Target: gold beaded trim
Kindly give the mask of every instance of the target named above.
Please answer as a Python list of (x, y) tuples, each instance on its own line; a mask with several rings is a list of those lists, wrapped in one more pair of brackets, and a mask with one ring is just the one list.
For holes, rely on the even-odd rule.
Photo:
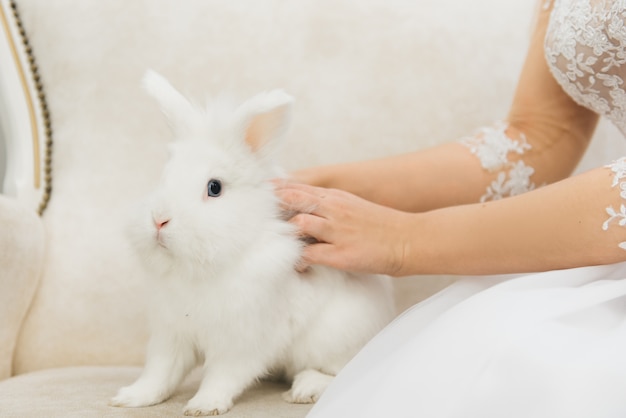
[[(41, 217), (47, 207), (51, 196), (52, 188), (52, 153), (53, 145), (51, 120), (46, 98), (36, 62), (33, 53), (32, 48), (29, 42), (19, 14), (15, 0), (10, 0), (9, 3), (27, 58), (31, 77), (36, 90), (44, 125), (45, 139), (44, 176), (44, 185), (43, 194), (37, 210), (38, 213)], [(36, 188), (40, 188), (40, 158), (38, 128), (34, 122), (32, 127), (33, 133), (35, 165), (35, 172), (34, 179)], [(30, 95), (26, 94), (31, 113), (31, 119), (34, 118), (33, 104)], [(19, 71), (26, 91), (28, 91), (25, 82), (23, 71)], [(0, 6), (0, 14), (3, 19), (6, 18)], [(19, 65), (19, 57), (15, 56), (16, 60)]]

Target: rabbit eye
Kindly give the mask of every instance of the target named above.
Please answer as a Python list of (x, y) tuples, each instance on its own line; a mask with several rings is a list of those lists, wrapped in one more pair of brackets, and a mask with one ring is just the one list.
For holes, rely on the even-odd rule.
[(211, 197), (216, 197), (220, 196), (222, 189), (222, 184), (220, 180), (215, 179), (211, 179), (208, 183), (207, 190), (208, 196)]

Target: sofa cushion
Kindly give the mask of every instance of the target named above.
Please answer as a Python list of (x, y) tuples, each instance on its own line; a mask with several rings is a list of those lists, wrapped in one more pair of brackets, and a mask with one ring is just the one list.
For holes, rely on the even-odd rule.
[(21, 327), (38, 285), (44, 258), (44, 234), (42, 221), (34, 211), (30, 210), (14, 199), (0, 195), (0, 370), (0, 380), (9, 377), (12, 373), (13, 354)]
[[(198, 370), (191, 374), (168, 401), (158, 405), (142, 408), (116, 408), (108, 405), (109, 399), (114, 396), (119, 388), (134, 382), (142, 369), (134, 367), (71, 367), (50, 369), (23, 374), (0, 382), (0, 415), (7, 418), (40, 417), (54, 418), (58, 417), (69, 418), (73, 417), (88, 418), (116, 417), (151, 418), (181, 416), (185, 404), (193, 396), (199, 385), (201, 375)], [(281, 393), (289, 388), (285, 385), (273, 382), (263, 382), (248, 390), (236, 401), (232, 410), (227, 413), (228, 418), (252, 417), (259, 418), (295, 418), (304, 417), (312, 405), (290, 404), (282, 400)]]

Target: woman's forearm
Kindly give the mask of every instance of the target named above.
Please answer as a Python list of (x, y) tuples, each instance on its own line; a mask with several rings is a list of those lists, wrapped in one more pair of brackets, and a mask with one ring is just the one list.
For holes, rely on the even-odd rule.
[(465, 147), (458, 143), (450, 143), (426, 150), (374, 160), (325, 166), (301, 170), (292, 174), (296, 181), (319, 187), (344, 190), (370, 201), (386, 206), (410, 212), (419, 212), (441, 207), (478, 201), (488, 182), (488, 174), (480, 166), (479, 162)]
[(298, 213), (291, 220), (303, 236), (312, 238), (312, 243), (304, 248), (302, 263), (326, 265), (346, 270), (402, 276), (417, 274), (472, 274), (479, 275), (532, 272), (612, 263), (626, 260), (626, 217), (626, 186), (626, 159), (610, 168), (603, 167), (515, 197), (484, 203), (454, 206), (421, 213), (410, 213), (375, 204), (340, 190), (319, 188), (297, 183), (279, 184), (277, 191), (284, 208)]
[(485, 204), (477, 204), (446, 208), (412, 216), (406, 235), (406, 247), (400, 274), (495, 274), (550, 270), (611, 263), (626, 260), (626, 252), (617, 245), (626, 240), (626, 228), (619, 225), (619, 221), (625, 219), (619, 215), (602, 227), (610, 218), (606, 208), (611, 208), (619, 214), (622, 203), (619, 186), (611, 187), (614, 174), (608, 168), (600, 168), (526, 194)]
[[(477, 151), (458, 141), (415, 152), (373, 160), (324, 166), (297, 171), (292, 175), (295, 181), (315, 186), (347, 191), (372, 202), (407, 212), (421, 212), (445, 207), (479, 202), (483, 196), (496, 194), (492, 190), (511, 180), (511, 174), (520, 163), (523, 170), (529, 170), (527, 190), (560, 180), (570, 175), (586, 149), (587, 142), (593, 131), (597, 117), (585, 110), (577, 107), (579, 120), (584, 117), (587, 129), (583, 135), (579, 129), (550, 125), (546, 121), (537, 122), (533, 127), (526, 124), (524, 133), (513, 125), (505, 130), (490, 128), (478, 133), (475, 137), (479, 144)], [(512, 151), (503, 156), (506, 163), (499, 167), (489, 167), (479, 154), (484, 151), (491, 152), (507, 141), (523, 143), (529, 147), (522, 154)], [(547, 137), (552, 138), (550, 145), (546, 146), (544, 142)], [(516, 119), (519, 125), (524, 119), (518, 115)], [(489, 136), (486, 146), (479, 143)]]

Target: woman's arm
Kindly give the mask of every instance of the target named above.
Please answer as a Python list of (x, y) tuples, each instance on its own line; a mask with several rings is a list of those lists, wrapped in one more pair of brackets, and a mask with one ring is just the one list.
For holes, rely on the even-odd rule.
[[(278, 186), (277, 192), (285, 208), (301, 212), (291, 219), (303, 236), (312, 237), (315, 242), (304, 249), (304, 263), (323, 264), (347, 270), (383, 273), (398, 276), (412, 274), (489, 274), (540, 271), (626, 261), (626, 179), (626, 164), (622, 161), (609, 168), (604, 167), (564, 180), (578, 163), (594, 131), (599, 116), (573, 102), (551, 76), (543, 55), (543, 41), (549, 13), (542, 12), (508, 117), (509, 128), (501, 136), (517, 142), (505, 156), (506, 164), (499, 168), (489, 170), (494, 160), (487, 150), (494, 131), (483, 131), (469, 144), (454, 143), (415, 153), (373, 161), (333, 166), (297, 172), (294, 177), (308, 184), (288, 183)], [(550, 185), (505, 199), (490, 201), (488, 189), (496, 179), (511, 175), (510, 166), (519, 164), (534, 171), (530, 179), (536, 185)], [(481, 196), (487, 196), (486, 203), (477, 203)]]
[[(448, 206), (477, 202), (485, 195), (489, 186), (500, 176), (506, 175), (509, 169), (505, 167), (491, 171), (485, 168), (481, 160), (466, 145), (456, 142), (425, 150), (376, 160), (312, 168), (298, 171), (293, 174), (294, 180), (317, 186), (345, 190), (371, 201), (405, 211), (417, 212)], [(520, 140), (522, 133), (531, 147), (521, 155), (511, 152), (506, 156), (511, 163), (521, 162), (535, 171), (529, 179), (537, 186), (560, 180), (570, 175), (582, 156), (594, 131), (598, 118), (596, 114), (576, 104), (560, 87), (549, 72), (543, 53), (543, 43), (549, 15), (548, 10), (539, 14), (537, 27), (531, 39), (529, 50), (507, 120), (509, 127), (505, 133), (513, 140)], [(478, 133), (476, 139), (481, 142), (483, 133)]]
[[(618, 245), (626, 240), (626, 229), (618, 223), (626, 218), (626, 208), (620, 208), (624, 201), (620, 196), (619, 175), (607, 168), (599, 168), (522, 195), (483, 204), (471, 204), (439, 209), (422, 213), (407, 213), (375, 204), (343, 191), (319, 188), (301, 184), (287, 183), (279, 186), (277, 192), (285, 208), (302, 212), (291, 219), (304, 236), (314, 237), (318, 242), (304, 248), (303, 262), (307, 264), (323, 264), (350, 271), (381, 273), (397, 276), (416, 274), (495, 274), (540, 271), (612, 263), (626, 260), (626, 252)], [(626, 162), (619, 167), (626, 178)], [(609, 208), (618, 215), (612, 219)]]
[(434, 273), (439, 272), (473, 274), (492, 274), (551, 270), (613, 263), (626, 260), (626, 252), (618, 246), (626, 239), (626, 228), (620, 227), (616, 218), (605, 231), (602, 226), (609, 218), (606, 209), (612, 206), (618, 213), (622, 204), (619, 187), (611, 187), (613, 174), (608, 168), (599, 168), (526, 194), (486, 204), (476, 204), (440, 209), (414, 217), (410, 222), (412, 234), (419, 238), (406, 241), (409, 249), (401, 262), (401, 274), (412, 272)]

